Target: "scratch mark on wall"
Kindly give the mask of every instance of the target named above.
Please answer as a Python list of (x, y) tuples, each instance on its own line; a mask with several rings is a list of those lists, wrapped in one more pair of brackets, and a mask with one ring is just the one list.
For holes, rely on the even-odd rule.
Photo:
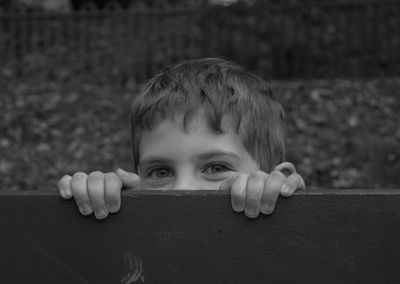
[(187, 232), (181, 231), (167, 231), (165, 232), (159, 232), (155, 233), (156, 238), (165, 239), (176, 239), (178, 237), (184, 237), (186, 233)]
[(49, 252), (42, 246), (37, 242), (34, 242), (31, 240), (28, 241), (32, 244), (33, 244), (33, 248), (38, 254), (42, 255), (45, 259), (49, 260), (52, 264), (56, 265), (59, 269), (74, 279), (75, 283), (78, 283), (86, 284), (90, 283), (77, 273), (70, 267), (66, 264), (62, 262), (55, 256)]
[(125, 284), (138, 283), (144, 283), (143, 268), (142, 262), (139, 256), (132, 256), (130, 252), (128, 251), (124, 253), (124, 263), (128, 270), (128, 274), (120, 281)]

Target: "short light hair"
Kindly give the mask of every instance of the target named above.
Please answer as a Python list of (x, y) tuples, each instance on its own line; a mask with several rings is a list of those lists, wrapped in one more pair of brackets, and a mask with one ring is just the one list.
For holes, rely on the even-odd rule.
[(166, 118), (172, 118), (177, 114), (183, 115), (183, 125), (185, 129), (193, 116), (199, 109), (203, 109), (209, 126), (217, 133), (223, 133), (222, 120), (224, 116), (228, 116), (232, 121), (232, 125), (240, 137), (245, 148), (263, 171), (268, 172), (272, 171), (274, 167), (285, 159), (285, 151), (283, 133), (283, 126), (284, 112), (282, 106), (275, 99), (267, 83), (261, 78), (247, 71), (243, 68), (229, 61), (215, 58), (202, 59), (185, 61), (165, 69), (152, 78), (141, 93), (135, 98), (130, 118), (134, 166), (137, 173), (140, 156), (139, 145), (143, 132), (150, 131)]

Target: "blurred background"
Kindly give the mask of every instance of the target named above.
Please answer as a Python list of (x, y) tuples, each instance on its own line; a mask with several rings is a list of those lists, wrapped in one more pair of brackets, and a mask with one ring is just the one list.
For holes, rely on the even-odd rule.
[(146, 81), (160, 69), (183, 59), (206, 57), (223, 57), (234, 61), (257, 73), (270, 82), (272, 90), (287, 112), (286, 126), (287, 160), (293, 162), (305, 179), (309, 188), (400, 188), (400, 1), (350, 0), (346, 1), (322, 0), (81, 0), (0, 0), (0, 188), (14, 190), (53, 189), (64, 174), (71, 174), (77, 171), (111, 171), (119, 167), (132, 171), (129, 129), (129, 114), (131, 102)]

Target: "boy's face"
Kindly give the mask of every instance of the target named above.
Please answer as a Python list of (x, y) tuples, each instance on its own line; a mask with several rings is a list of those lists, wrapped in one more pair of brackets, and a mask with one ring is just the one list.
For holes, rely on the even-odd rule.
[(224, 133), (220, 134), (215, 133), (208, 125), (200, 110), (192, 119), (186, 132), (182, 127), (182, 116), (178, 116), (176, 120), (166, 119), (151, 131), (145, 132), (142, 137), (139, 148), (140, 155), (139, 168), (139, 176), (141, 177), (143, 189), (185, 189), (189, 190), (208, 189), (218, 189), (220, 184), (238, 172), (249, 174), (260, 169), (257, 164), (244, 147), (238, 134), (229, 128), (229, 122), (227, 118), (223, 124)]

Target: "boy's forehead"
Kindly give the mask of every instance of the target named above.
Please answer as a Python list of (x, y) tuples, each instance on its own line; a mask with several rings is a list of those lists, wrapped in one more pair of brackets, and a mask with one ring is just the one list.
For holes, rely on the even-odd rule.
[(198, 112), (190, 117), (185, 123), (183, 114), (178, 114), (158, 120), (156, 124), (150, 129), (144, 132), (141, 138), (145, 137), (149, 135), (154, 136), (159, 136), (168, 135), (172, 133), (177, 131), (182, 132), (188, 135), (204, 135), (206, 132), (208, 136), (214, 135), (216, 136), (224, 133), (237, 134), (233, 130), (232, 124), (230, 118), (223, 118), (221, 124), (222, 133), (214, 130), (207, 116), (200, 112)]
[(233, 130), (229, 118), (223, 120), (222, 133), (214, 130), (209, 124), (210, 124), (204, 113), (198, 112), (189, 120), (186, 129), (183, 124), (183, 115), (175, 115), (174, 118), (170, 117), (162, 120), (150, 130), (144, 132), (141, 138), (139, 150), (141, 158), (145, 155), (152, 155), (155, 153), (163, 153), (166, 151), (179, 151), (179, 147), (184, 147), (200, 152), (208, 151), (212, 152), (219, 151), (240, 151), (244, 150), (241, 139)]
[[(154, 123), (153, 128), (146, 132), (151, 132), (155, 129), (159, 127), (169, 128), (174, 127), (179, 127), (185, 132), (189, 133), (195, 131), (199, 128), (206, 128), (211, 131), (215, 132), (213, 129), (211, 120), (205, 110), (201, 107), (193, 113), (175, 112), (171, 114), (164, 117), (157, 116)], [(231, 114), (224, 114), (221, 119), (220, 127), (223, 132), (230, 133), (236, 133), (235, 128), (236, 130), (235, 121)]]

